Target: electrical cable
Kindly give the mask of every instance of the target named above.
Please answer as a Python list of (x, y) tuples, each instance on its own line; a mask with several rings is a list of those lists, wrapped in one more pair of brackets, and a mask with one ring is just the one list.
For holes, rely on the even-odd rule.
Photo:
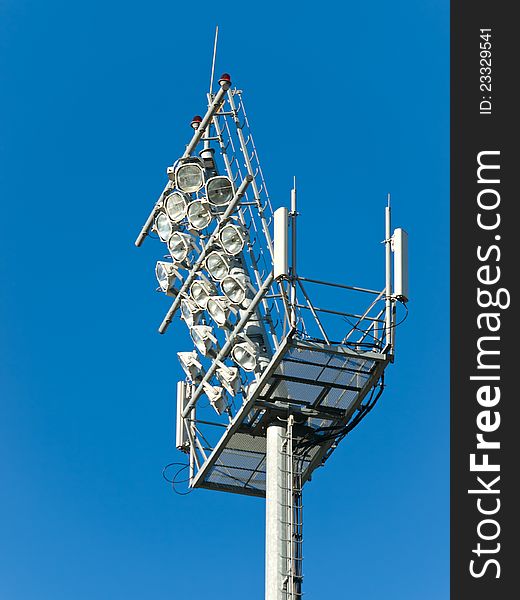
[[(384, 372), (379, 382), (373, 388), (368, 403), (364, 405), (363, 404), (358, 407), (358, 413), (345, 425), (337, 427), (330, 427), (318, 428), (311, 433), (303, 437), (297, 444), (296, 448), (308, 448), (307, 452), (304, 452), (304, 457), (306, 457), (311, 449), (318, 444), (320, 445), (331, 440), (336, 440), (337, 444), (359, 424), (374, 407), (382, 394), (384, 387)], [(316, 432), (323, 431), (331, 431), (335, 429), (334, 433), (327, 435), (316, 437)], [(375, 391), (379, 386), (379, 389), (374, 399)]]
[[(173, 462), (168, 464), (163, 468), (162, 475), (165, 480), (172, 485), (172, 488), (175, 493), (182, 496), (187, 495), (193, 491), (191, 487), (185, 492), (180, 492), (175, 486), (181, 483), (186, 483), (190, 481), (189, 477), (185, 479), (178, 479), (178, 476), (185, 470), (190, 466), (187, 464), (177, 462)], [(167, 470), (174, 466), (178, 466), (180, 467), (175, 473), (172, 479), (169, 479), (166, 474)]]
[[(379, 341), (373, 334), (369, 333), (369, 328), (365, 329), (357, 326), (356, 324), (349, 320), (349, 318), (343, 315), (344, 320), (351, 325), (352, 329), (356, 330), (365, 334), (372, 338), (375, 341)], [(390, 329), (396, 328), (406, 321), (409, 315), (409, 311), (407, 305), (401, 300), (397, 299), (398, 302), (403, 305), (406, 311), (405, 315), (403, 319), (397, 323), (390, 325)]]

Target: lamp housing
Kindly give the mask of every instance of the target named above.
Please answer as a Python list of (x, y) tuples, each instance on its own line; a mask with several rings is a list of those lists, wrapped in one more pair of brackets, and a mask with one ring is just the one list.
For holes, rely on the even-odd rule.
[(197, 199), (190, 203), (187, 208), (187, 216), (190, 226), (194, 229), (198, 231), (205, 229), (211, 222), (213, 218), (208, 202), (203, 199)]
[(160, 290), (169, 296), (176, 297), (178, 293), (178, 290), (174, 288), (174, 284), (177, 278), (182, 281), (182, 277), (179, 273), (175, 264), (170, 262), (162, 261), (158, 261), (156, 264), (155, 271), (156, 277), (159, 284)]
[(231, 327), (231, 324), (228, 319), (231, 312), (236, 313), (235, 309), (231, 308), (229, 300), (225, 297), (219, 296), (209, 296), (206, 309), (213, 321), (220, 327)]
[(184, 261), (189, 262), (188, 257), (192, 250), (196, 249), (195, 239), (192, 235), (178, 231), (173, 232), (168, 241), (168, 248), (171, 255), (176, 261), (180, 263)]
[(203, 310), (192, 300), (188, 298), (182, 298), (180, 306), (181, 317), (185, 322), (189, 329), (191, 328), (199, 323)]
[(216, 373), (217, 378), (221, 384), (231, 396), (235, 396), (240, 390), (241, 386), (240, 373), (238, 367), (230, 367), (226, 365), (221, 365), (223, 366), (217, 368)]
[(216, 291), (214, 286), (207, 278), (203, 277), (203, 278), (196, 280), (191, 284), (190, 291), (190, 295), (193, 300), (200, 308), (204, 310), (206, 309), (209, 297), (215, 294)]
[(223, 279), (229, 272), (232, 266), (232, 262), (230, 257), (221, 251), (211, 251), (205, 259), (205, 268), (214, 280), (219, 281)]
[(190, 159), (181, 162), (176, 166), (175, 175), (175, 180), (177, 188), (182, 192), (189, 193), (194, 193), (199, 191), (204, 185), (204, 169), (202, 161), (195, 157), (190, 157)]
[(215, 206), (225, 206), (231, 201), (234, 195), (234, 188), (230, 179), (226, 176), (216, 176), (209, 179), (206, 183), (206, 197), (211, 204)]
[(213, 329), (211, 326), (203, 325), (194, 325), (190, 330), (191, 337), (197, 349), (204, 356), (211, 356), (215, 354), (213, 347), (213, 345), (217, 343), (217, 339), (213, 334)]
[(169, 218), (175, 223), (181, 222), (185, 217), (187, 212), (188, 204), (191, 199), (190, 196), (179, 191), (173, 191), (165, 197), (164, 204), (165, 211)]
[(174, 225), (164, 210), (160, 209), (154, 219), (153, 229), (157, 234), (160, 240), (167, 243), (171, 236), (174, 231)]
[(251, 283), (249, 278), (243, 269), (234, 267), (236, 268), (231, 269), (230, 273), (221, 280), (220, 286), (225, 296), (229, 299), (231, 303), (237, 306), (242, 306), (246, 300), (248, 295), (248, 290), (252, 288)]
[(259, 349), (257, 345), (245, 340), (233, 346), (231, 353), (232, 359), (245, 371), (252, 372), (256, 369), (259, 353)]
[(219, 231), (219, 240), (220, 244), (226, 253), (233, 256), (240, 254), (244, 248), (249, 238), (248, 231), (246, 228), (238, 224), (232, 223), (228, 223)]
[(205, 373), (201, 363), (199, 362), (197, 352), (194, 350), (188, 352), (186, 351), (177, 353), (178, 358), (181, 366), (190, 381), (193, 383), (199, 382), (203, 378)]
[(221, 387), (212, 385), (207, 382), (204, 382), (203, 385), (204, 390), (212, 406), (219, 416), (226, 410), (227, 406), (225, 395), (225, 390)]

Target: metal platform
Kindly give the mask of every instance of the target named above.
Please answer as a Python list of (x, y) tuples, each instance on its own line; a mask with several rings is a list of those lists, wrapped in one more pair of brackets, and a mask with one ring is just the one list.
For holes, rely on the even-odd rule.
[(264, 497), (266, 482), (266, 427), (272, 420), (293, 414), (298, 425), (295, 429), (295, 443), (305, 442), (305, 451), (300, 454), (302, 483), (308, 481), (316, 467), (321, 466), (333, 449), (333, 442), (328, 434), (326, 441), (319, 441), (324, 431), (330, 432), (340, 428), (348, 423), (364, 399), (378, 381), (389, 361), (388, 355), (377, 352), (356, 349), (345, 345), (330, 345), (323, 342), (301, 339), (293, 332), (283, 342), (261, 379), (251, 387), (249, 397), (237, 413), (224, 434), (194, 478), (191, 486)]

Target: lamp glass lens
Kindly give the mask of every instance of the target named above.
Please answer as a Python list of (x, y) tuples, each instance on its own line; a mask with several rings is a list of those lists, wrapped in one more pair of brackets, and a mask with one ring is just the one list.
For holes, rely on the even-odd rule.
[(168, 274), (163, 264), (159, 262), (156, 266), (156, 276), (159, 284), (162, 290), (166, 291), (168, 287)]
[(240, 283), (234, 276), (228, 276), (223, 279), (221, 284), (223, 293), (235, 304), (240, 304), (244, 301), (245, 297), (245, 290)]
[(207, 184), (206, 189), (208, 201), (215, 205), (223, 205), (229, 203), (233, 197), (233, 188), (229, 178), (222, 176), (212, 178)]
[(198, 165), (192, 164), (186, 164), (178, 168), (176, 174), (176, 183), (178, 188), (183, 192), (190, 193), (198, 191), (203, 186), (203, 174), (202, 170)]
[(244, 246), (244, 239), (242, 234), (236, 226), (232, 225), (226, 225), (222, 230), (220, 234), (220, 238), (222, 246), (226, 252), (232, 255), (235, 255), (241, 252)]
[(209, 297), (207, 304), (207, 310), (210, 315), (219, 326), (225, 324), (227, 317), (227, 311), (220, 301)]
[(198, 306), (204, 309), (206, 308), (209, 296), (208, 292), (205, 285), (200, 281), (195, 281), (192, 285), (190, 290), (191, 296)]
[(187, 244), (182, 235), (178, 232), (174, 232), (170, 238), (168, 245), (170, 253), (174, 259), (178, 261), (182, 261), (186, 258), (188, 249)]
[(202, 325), (200, 326), (193, 326), (191, 329), (191, 336), (194, 343), (197, 348), (201, 354), (206, 355), (211, 345), (211, 340), (208, 339), (208, 335), (211, 331), (211, 327)]
[(166, 214), (175, 222), (179, 222), (185, 217), (187, 208), (187, 204), (185, 198), (181, 193), (177, 192), (173, 192), (167, 196), (165, 204)]
[(171, 221), (168, 217), (164, 212), (160, 212), (157, 217), (155, 223), (155, 227), (160, 238), (163, 242), (167, 242), (171, 235), (173, 230)]
[(252, 349), (248, 344), (237, 344), (233, 349), (233, 357), (236, 362), (246, 371), (250, 371), (254, 370), (256, 364), (256, 360), (255, 355)]
[(201, 354), (205, 355), (206, 351), (206, 347), (204, 342), (201, 336), (194, 330), (192, 330), (192, 338), (195, 345)]
[(181, 302), (181, 315), (188, 327), (192, 327), (198, 319), (200, 312), (197, 306), (192, 305), (190, 301), (184, 298)]
[(228, 264), (222, 255), (216, 252), (211, 252), (206, 260), (206, 267), (208, 271), (213, 278), (218, 281), (222, 279), (227, 275), (228, 271)]
[(189, 204), (187, 212), (188, 219), (190, 223), (195, 229), (199, 230), (203, 229), (208, 226), (212, 219), (212, 215), (208, 205), (199, 200), (197, 200)]

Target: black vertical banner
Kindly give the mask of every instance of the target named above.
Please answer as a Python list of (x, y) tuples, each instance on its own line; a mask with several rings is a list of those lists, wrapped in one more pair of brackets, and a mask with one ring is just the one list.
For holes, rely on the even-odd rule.
[(520, 230), (515, 219), (519, 205), (520, 153), (516, 147), (519, 133), (517, 96), (520, 53), (519, 49), (520, 31), (513, 15), (514, 3), (453, 0), (451, 7), (451, 546), (451, 599), (456, 600), (499, 600), (519, 597), (520, 557), (517, 514), (520, 508), (520, 422), (518, 418), (520, 363), (515, 345), (520, 333), (516, 281), (520, 276)]

